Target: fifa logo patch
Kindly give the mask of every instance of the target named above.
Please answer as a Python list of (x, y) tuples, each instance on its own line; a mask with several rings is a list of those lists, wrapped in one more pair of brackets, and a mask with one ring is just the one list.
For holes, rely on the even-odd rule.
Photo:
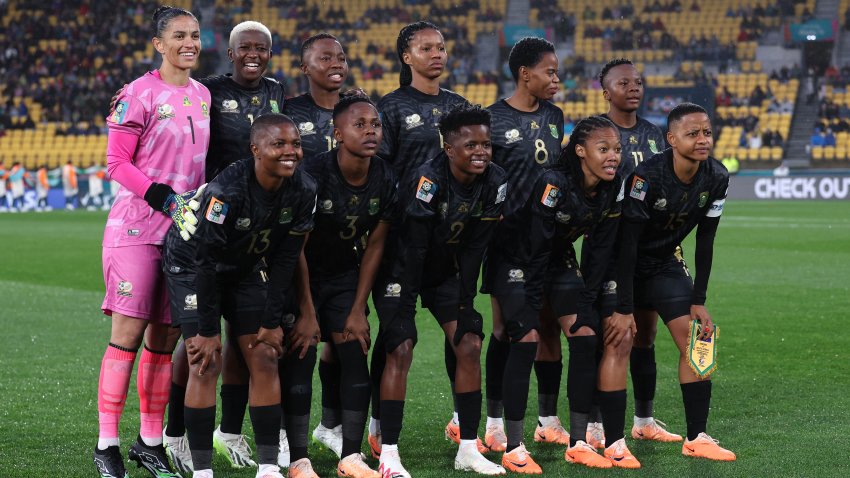
[(130, 298), (133, 297), (132, 292), (133, 287), (131, 282), (123, 280), (118, 283), (117, 291), (117, 295)]
[(116, 105), (111, 118), (111, 121), (117, 124), (122, 124), (125, 118), (126, 113), (128, 106), (128, 101), (119, 101)]
[(524, 271), (520, 269), (511, 269), (508, 273), (508, 283), (514, 283), (525, 282), (524, 275)]
[(416, 198), (425, 202), (426, 203), (430, 203), (436, 193), (437, 189), (437, 185), (433, 182), (424, 176), (421, 176), (418, 185), (416, 193)]
[(523, 140), (518, 129), (512, 129), (505, 132), (506, 144), (511, 144), (518, 141)]
[(560, 192), (558, 188), (548, 183), (545, 189), (541, 198), (541, 202), (544, 206), (551, 207), (555, 207), (557, 204), (560, 196)]
[(175, 117), (174, 108), (169, 104), (163, 104), (156, 107), (157, 117), (158, 120), (162, 120)]
[(184, 303), (184, 310), (197, 310), (197, 298), (196, 294), (190, 294), (185, 296)]
[(506, 198), (507, 190), (507, 183), (504, 183), (498, 187), (497, 192), (496, 198), (494, 204), (498, 204), (504, 202)]
[(423, 125), (422, 119), (421, 119), (420, 115), (414, 113), (414, 114), (410, 115), (405, 118), (406, 129), (409, 130)]
[(397, 283), (389, 283), (386, 287), (385, 297), (400, 297), (401, 285)]
[(642, 201), (645, 199), (647, 186), (646, 181), (638, 176), (635, 175), (632, 182), (632, 186), (630, 192), (630, 197)]
[(213, 196), (206, 212), (205, 218), (209, 221), (216, 224), (223, 224), (225, 220), (227, 212), (229, 208), (227, 204)]

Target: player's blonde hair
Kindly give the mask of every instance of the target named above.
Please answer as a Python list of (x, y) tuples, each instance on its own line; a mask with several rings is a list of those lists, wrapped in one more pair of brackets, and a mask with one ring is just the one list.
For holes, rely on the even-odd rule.
[(270, 30), (262, 23), (255, 21), (245, 21), (236, 25), (231, 32), (229, 38), (228, 46), (232, 49), (237, 38), (240, 33), (254, 31), (263, 33), (268, 38), (270, 48), (272, 44), (272, 36)]

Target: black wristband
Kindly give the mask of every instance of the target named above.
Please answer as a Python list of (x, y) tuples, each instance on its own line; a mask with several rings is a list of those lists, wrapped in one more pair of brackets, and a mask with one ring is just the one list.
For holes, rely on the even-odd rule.
[(145, 191), (144, 199), (150, 206), (152, 208), (158, 211), (162, 212), (166, 201), (169, 195), (175, 194), (174, 190), (166, 184), (153, 182), (146, 192)]

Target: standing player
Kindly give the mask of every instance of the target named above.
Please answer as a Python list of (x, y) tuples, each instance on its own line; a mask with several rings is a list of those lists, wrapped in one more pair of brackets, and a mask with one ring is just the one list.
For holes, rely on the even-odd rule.
[[(690, 320), (698, 320), (704, 329), (703, 338), (712, 337), (713, 321), (704, 305), (713, 256), (713, 242), (725, 200), (729, 176), (724, 166), (710, 155), (713, 143), (711, 124), (705, 109), (692, 103), (682, 103), (669, 112), (667, 140), (672, 147), (638, 165), (625, 184), (627, 195), (624, 202), (617, 269), (618, 288), (616, 309), (604, 328), (606, 353), (628, 342), (629, 334), (640, 337), (648, 323), (634, 320), (634, 309), (657, 312), (667, 326), (680, 354), (678, 368), (687, 425), (687, 436), (682, 449), (684, 455), (727, 461), (735, 460), (735, 454), (721, 447), (705, 433), (711, 394), (711, 380), (698, 378), (689, 368), (687, 354)], [(606, 456), (614, 455), (619, 442), (625, 448), (623, 438), (626, 377), (622, 366), (617, 384), (600, 382), (599, 397), (608, 446)], [(683, 259), (679, 243), (697, 227), (695, 258), (697, 274), (693, 281)]]
[(47, 167), (44, 163), (40, 164), (36, 174), (37, 207), (37, 211), (49, 211), (53, 209), (48, 204), (47, 200), (50, 187)]
[(167, 238), (165, 263), (172, 312), (185, 340), (191, 369), (185, 400), (185, 421), (194, 468), (193, 478), (212, 478), (213, 431), (215, 424), (215, 391), (221, 367), (220, 318), (223, 314), (231, 324), (231, 329), (250, 372), (249, 409), (254, 432), (259, 464), (257, 478), (282, 478), (277, 465), (281, 394), (278, 378), (278, 359), (283, 353), (283, 332), (281, 326), (286, 292), (292, 282), (296, 262), (312, 224), (312, 213), (315, 203), (315, 182), (296, 168), (301, 159), (300, 140), (295, 124), (285, 115), (271, 113), (258, 117), (251, 127), (251, 144), (254, 158), (236, 162), (221, 172), (206, 188), (201, 200), (205, 211), (193, 240), (182, 242), (173, 228)]
[[(599, 76), (600, 83), (603, 87), (603, 96), (609, 104), (608, 116), (620, 130), (623, 159), (619, 168), (623, 178), (628, 177), (638, 164), (663, 150), (664, 140), (661, 129), (636, 114), (644, 95), (643, 77), (629, 59), (616, 59), (608, 62), (602, 69)], [(667, 442), (682, 441), (682, 436), (668, 432), (663, 428), (664, 424), (653, 419), (653, 403), (656, 379), (656, 368), (653, 344), (657, 326), (657, 315), (654, 311), (638, 310), (635, 315), (636, 320), (647, 325), (639, 328), (642, 334), (634, 338), (634, 343), (630, 353), (631, 372), (635, 401), (635, 416), (631, 436), (635, 439), (643, 439)], [(600, 292), (598, 308), (599, 314), (603, 319), (611, 317), (616, 301), (615, 261), (612, 261)], [(594, 407), (588, 427), (588, 443), (599, 449), (605, 448), (604, 431), (599, 419), (598, 407)], [(605, 359), (604, 375), (610, 371), (615, 359), (612, 354)], [(626, 356), (625, 361), (618, 360), (619, 367), (624, 367), (630, 358)]]
[[(507, 433), (507, 447), (501, 462), (506, 469), (520, 473), (538, 474), (542, 472), (522, 443), (530, 373), (538, 347), (541, 327), (540, 312), (546, 299), (561, 329), (568, 338), (570, 350), (569, 392), (572, 429), (575, 410), (589, 413), (595, 382), (596, 322), (586, 313), (579, 315), (579, 300), (585, 289), (595, 291), (600, 284), (614, 240), (619, 212), (618, 194), (621, 184), (616, 173), (620, 158), (619, 136), (615, 127), (605, 117), (595, 116), (579, 121), (560, 157), (560, 165), (537, 176), (529, 194), (517, 205), (512, 198), (490, 252), (489, 282), (504, 318), (506, 332), (511, 340), (503, 381), (503, 395)], [(573, 243), (584, 234), (599, 236), (590, 254), (594, 261), (586, 270), (579, 271)], [(606, 460), (590, 449), (600, 467), (610, 467)], [(571, 446), (564, 457), (573, 462), (570, 452), (576, 448)]]
[(504, 474), (504, 469), (483, 457), (478, 449), (477, 430), (480, 422), (481, 396), (480, 354), (483, 320), (472, 306), (483, 255), (502, 210), (507, 193), (504, 171), (491, 163), (490, 114), (479, 107), (460, 106), (443, 117), (439, 124), (444, 143), (444, 153), (412, 170), (399, 187), (399, 222), (373, 293), (373, 300), (380, 319), (386, 357), (381, 383), (381, 422), (383, 434), (379, 470), (384, 476), (410, 477), (400, 462), (398, 443), (402, 426), (407, 377), (417, 339), (415, 320), (417, 297), (421, 295), (423, 304), (438, 321), (457, 358), (455, 386), (460, 432), (460, 444), (455, 460), (455, 469), (491, 475)]
[[(263, 24), (253, 21), (246, 21), (235, 26), (230, 34), (228, 56), (233, 66), (232, 73), (204, 78), (198, 81), (208, 87), (211, 94), (211, 136), (205, 174), (206, 181), (210, 181), (221, 171), (234, 161), (251, 156), (249, 133), (252, 122), (261, 115), (267, 113), (279, 113), (283, 107), (284, 93), (282, 85), (275, 80), (263, 76), (271, 57), (271, 33)], [(241, 431), (248, 399), (248, 369), (238, 347), (228, 339), (224, 344), (221, 396), (222, 404), (222, 425), (213, 433), (216, 448), (234, 468), (256, 466), (244, 436)], [(183, 406), (189, 367), (186, 358), (185, 343), (180, 343), (174, 355), (173, 377), (169, 399), (168, 422), (164, 434), (166, 451), (177, 469), (188, 474), (192, 471), (192, 462), (185, 436)], [(281, 437), (281, 453), (288, 451), (285, 437)], [(281, 465), (286, 466), (290, 460), (284, 456)], [(231, 336), (227, 323), (228, 338)]]
[[(369, 375), (367, 356), (370, 340), (366, 303), (378, 269), (396, 202), (396, 180), (390, 165), (375, 155), (380, 144), (382, 130), (377, 110), (367, 96), (356, 93), (345, 95), (336, 105), (333, 112), (334, 138), (338, 147), (305, 160), (304, 168), (318, 183), (316, 223), (305, 250), (309, 271), (312, 297), (322, 329), (321, 338), (329, 344), (323, 349), (333, 354), (332, 358), (340, 373), (332, 379), (339, 382), (335, 389), (337, 396), (328, 398), (340, 403), (341, 459), (338, 466), (339, 477), (374, 478), (381, 476), (363, 462), (360, 449), (369, 406)], [(321, 425), (318, 429), (326, 434), (331, 431)], [(323, 401), (329, 392), (323, 387)]]
[[(292, 118), (298, 126), (305, 158), (310, 159), (335, 147), (333, 111), (340, 98), (340, 90), (348, 76), (349, 68), (344, 49), (336, 37), (327, 33), (320, 33), (310, 37), (301, 44), (301, 70), (308, 79), (309, 91), (286, 102), (285, 113)], [(318, 368), (322, 386), (322, 414), (320, 422), (312, 433), (313, 438), (341, 457), (343, 440), (340, 398), (340, 364), (336, 361), (333, 349), (334, 343), (329, 336), (322, 335), (326, 342), (322, 349)]]
[[(468, 103), (462, 96), (440, 87), (439, 79), (445, 69), (448, 59), (444, 38), (435, 24), (420, 20), (401, 29), (397, 38), (397, 53), (401, 66), (399, 81), (400, 87), (382, 98), (378, 104), (383, 126), (383, 139), (379, 154), (393, 165), (398, 181), (404, 180), (409, 171), (436, 157), (443, 149), (443, 140), (438, 125), (442, 115), (457, 106)], [(378, 382), (383, 366), (381, 361), (386, 354), (373, 354), (372, 363), (373, 383), (372, 416), (369, 427), (369, 441), (373, 456), (378, 457), (380, 453), (380, 396)], [(454, 350), (447, 341), (444, 345), (448, 375), (454, 377)], [(460, 438), (456, 427), (446, 435), (458, 443)], [(380, 334), (376, 340), (375, 348), (380, 349), (383, 343)], [(452, 423), (458, 422), (456, 416)]]
[(168, 226), (174, 222), (186, 238), (193, 218), (184, 198), (174, 192), (197, 188), (203, 181), (203, 169), (210, 135), (208, 106), (211, 100), (208, 89), (189, 77), (201, 49), (199, 23), (187, 10), (163, 6), (153, 14), (154, 46), (163, 58), (161, 66), (129, 84), (120, 95), (115, 110), (107, 120), (109, 130), (107, 164), (110, 176), (123, 185), (109, 214), (103, 238), (103, 270), (106, 292), (101, 310), (112, 317), (112, 332), (101, 366), (98, 390), (100, 435), (93, 459), (103, 477), (123, 477), (125, 470), (119, 449), (118, 428), (138, 347), (144, 341), (138, 372), (141, 424), (139, 438), (130, 448), (129, 457), (155, 476), (173, 476), (162, 443), (162, 425), (171, 374), (171, 353), (179, 336), (171, 331), (165, 286), (161, 270), (162, 246)]
[[(504, 168), (509, 179), (512, 198), (509, 204), (522, 205), (530, 193), (534, 182), (544, 169), (556, 164), (561, 147), (564, 121), (562, 111), (549, 101), (559, 91), (558, 61), (553, 44), (544, 39), (526, 37), (517, 42), (511, 50), (508, 63), (517, 87), (512, 95), (487, 107), (492, 116), (493, 162)], [(549, 332), (540, 343), (540, 350), (535, 365), (538, 381), (539, 420), (534, 440), (567, 444), (568, 436), (557, 416), (557, 399), (561, 375), (560, 332), (553, 317)], [(505, 451), (506, 439), (502, 417), (502, 377), (509, 350), (509, 342), (505, 332), (500, 309), (496, 300), (491, 299), (493, 311), (493, 329), (488, 346), (486, 359), (487, 403), (487, 421), (485, 444), (490, 450), (500, 452)]]
[[(76, 169), (71, 160), (68, 160), (62, 169), (62, 173), (61, 177), (63, 186), (63, 191), (65, 199), (65, 207), (67, 210), (71, 210), (75, 209), (75, 200), (78, 193), (77, 174)], [(123, 112), (124, 106), (121, 106)]]

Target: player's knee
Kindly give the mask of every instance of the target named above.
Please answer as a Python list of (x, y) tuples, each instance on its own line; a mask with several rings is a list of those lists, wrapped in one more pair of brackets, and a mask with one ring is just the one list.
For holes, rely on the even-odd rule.
[(398, 344), (395, 348), (389, 351), (387, 355), (387, 368), (394, 368), (402, 370), (407, 370), (410, 368), (413, 358), (414, 341), (410, 339), (407, 339)]
[(259, 374), (264, 375), (277, 375), (278, 371), (278, 357), (276, 351), (270, 346), (264, 344), (260, 344), (253, 348), (251, 354), (250, 363), (249, 361), (251, 375)]
[(482, 346), (482, 341), (480, 337), (471, 333), (466, 333), (463, 337), (455, 350), (456, 355), (459, 362), (472, 363), (480, 364), (480, 358)]

